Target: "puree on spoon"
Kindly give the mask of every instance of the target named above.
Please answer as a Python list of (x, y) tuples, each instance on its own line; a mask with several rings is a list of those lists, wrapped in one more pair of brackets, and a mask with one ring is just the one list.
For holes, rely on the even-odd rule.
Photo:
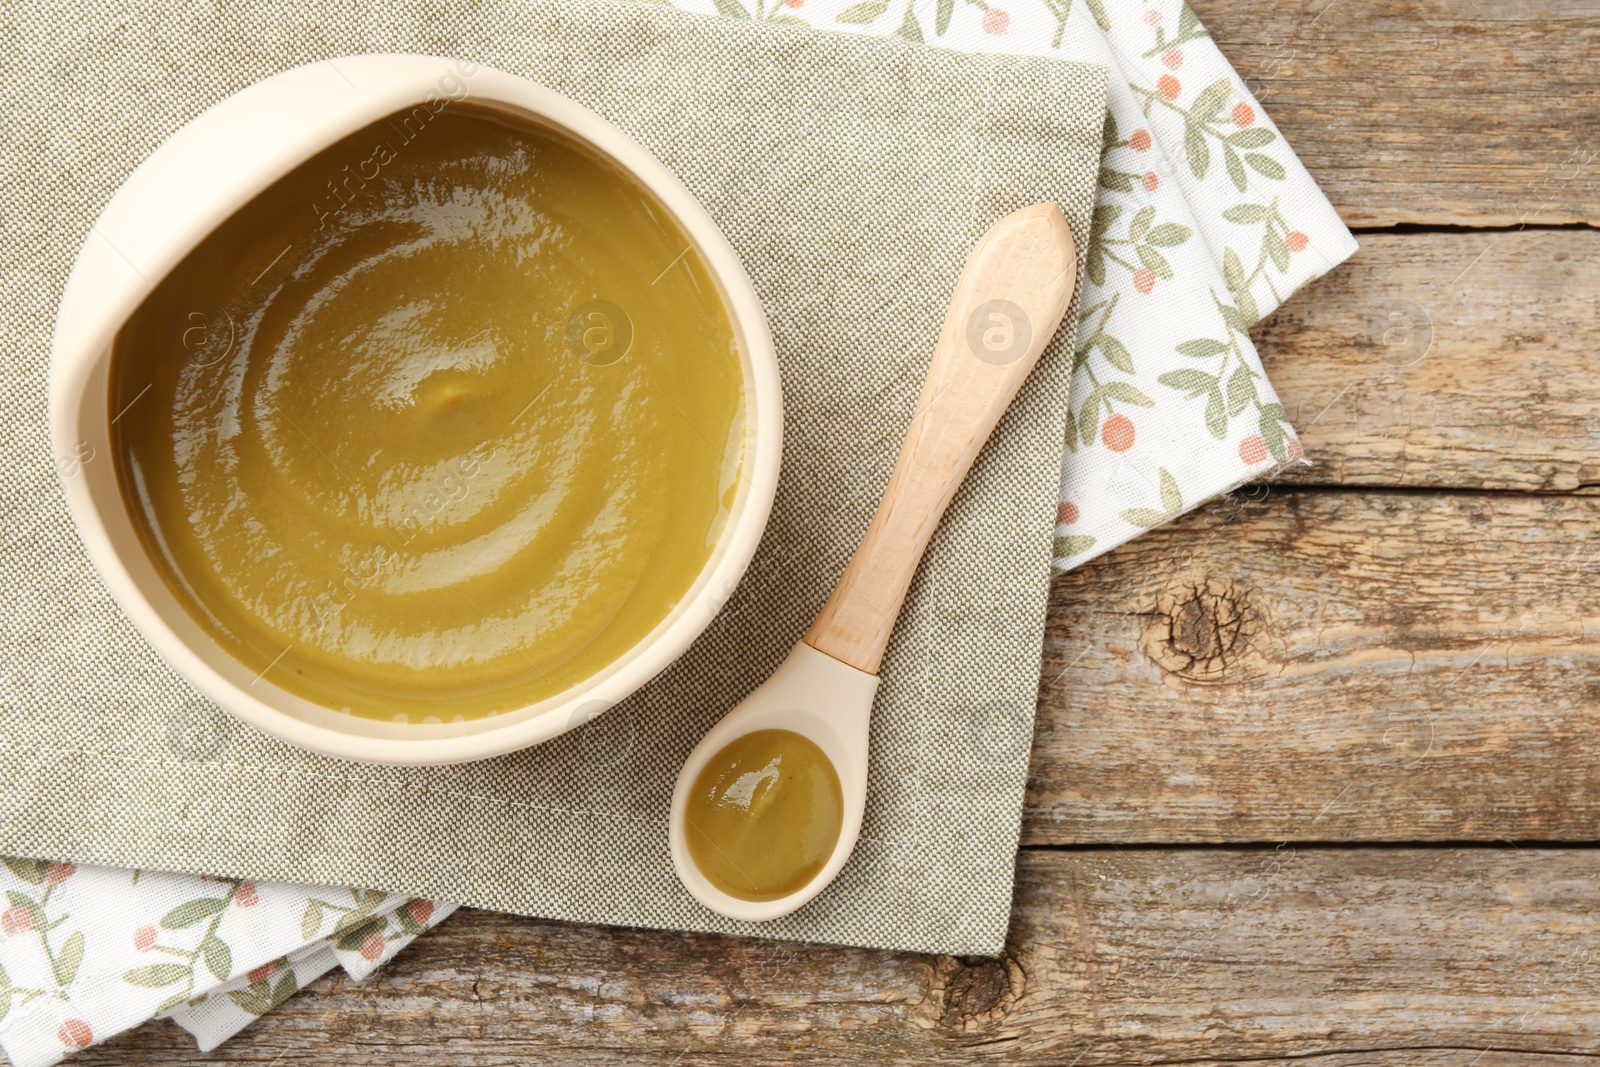
[(842, 828), (843, 800), (837, 772), (821, 748), (798, 732), (766, 728), (740, 736), (711, 757), (696, 778), (684, 811), (687, 847), (698, 869), (720, 891), (742, 900), (763, 901), (787, 896), (808, 884), (830, 859)]
[(416, 722), (457, 720), (505, 712), (555, 695), (612, 665), (667, 617), (705, 567), (735, 494), (744, 423), (740, 351), (715, 281), (683, 232), (651, 192), (590, 149), (529, 122), (457, 102), (380, 121), (316, 155), (237, 211), (156, 286), (114, 341), (110, 406), (119, 482), (135, 526), (169, 588), (195, 620), (253, 673), (314, 703), (368, 717)]

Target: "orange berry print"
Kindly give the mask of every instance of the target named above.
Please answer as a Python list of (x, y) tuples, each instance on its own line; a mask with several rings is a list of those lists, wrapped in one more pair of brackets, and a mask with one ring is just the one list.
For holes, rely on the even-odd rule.
[(360, 947), (360, 956), (369, 961), (375, 961), (384, 954), (385, 942), (383, 935), (375, 931), (366, 936)]
[(1264, 438), (1258, 435), (1254, 435), (1241, 440), (1239, 447), (1239, 454), (1241, 459), (1245, 464), (1253, 466), (1267, 460), (1269, 453)]
[(1136, 435), (1135, 426), (1130, 419), (1122, 415), (1114, 415), (1103, 424), (1101, 438), (1106, 447), (1115, 452), (1125, 452), (1133, 447)]
[(62, 1023), (58, 1030), (58, 1038), (63, 1045), (69, 1048), (79, 1049), (84, 1048), (92, 1044), (94, 1040), (92, 1031), (88, 1024), (80, 1018), (69, 1019)]

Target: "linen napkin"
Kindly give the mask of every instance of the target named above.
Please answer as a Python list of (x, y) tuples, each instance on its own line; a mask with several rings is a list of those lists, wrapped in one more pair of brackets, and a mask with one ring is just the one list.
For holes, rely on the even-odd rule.
[[(834, 29), (891, 34), (965, 50), (998, 50), (1073, 57), (1110, 68), (1109, 115), (1094, 232), (1082, 286), (1086, 321), (1078, 342), (1058, 512), (1056, 566), (1073, 566), (1300, 453), (1242, 328), (1354, 251), (1354, 242), (1261, 109), (1223, 59), (1190, 9), (1178, 3), (1031, 3), (1002, 7), (950, 0), (905, 6), (800, 0), (749, 7), (722, 0), (717, 11), (729, 17), (811, 22)], [(275, 1003), (288, 971), (301, 983), (333, 964), (318, 945), (305, 946), (293, 925), (254, 911), (249, 920), (276, 931), (275, 984), (259, 988), (251, 1006)], [(219, 988), (199, 1006), (175, 1016), (211, 1044), (255, 1017)], [(972, 739), (992, 752), (1019, 746), (1025, 759), (1031, 722), (1005, 713), (982, 717)], [(83, 1034), (35, 1026), (27, 1035), (27, 1062), (44, 1062)], [(91, 929), (128, 940), (137, 931), (131, 915), (95, 912)], [(122, 887), (130, 873), (81, 867), (78, 878), (91, 874)], [(19, 1037), (0, 1019), (0, 1040), (17, 1059)], [(1202, 325), (1210, 315), (1218, 327), (1181, 336), (1172, 327)], [(10, 962), (14, 941), (0, 942), (0, 961)], [(410, 939), (407, 934), (387, 941), (386, 956)], [(96, 1041), (112, 1031), (102, 1022), (91, 1031)]]
[[(899, 449), (956, 276), (975, 241), (1003, 213), (1043, 199), (1057, 200), (1087, 251), (1105, 110), (1104, 67), (1030, 57), (987, 55), (599, 0), (541, 3), (500, 0), (456, 6), (235, 3), (220, 11), (143, 0), (111, 10), (91, 5), (69, 24), (17, 13), (18, 53), (49, 105), (1, 124), (16, 160), (0, 222), (19, 280), (0, 357), (18, 387), (0, 396), (0, 525), (9, 595), (0, 605), (0, 630), (18, 653), (0, 714), (0, 853), (278, 882), (347, 885), (557, 918), (965, 953), (999, 951), (1007, 924), (1027, 759), (1025, 733), (997, 752), (976, 732), (991, 703), (1029, 715), (1035, 702), (1071, 365), (1071, 324), (1055, 339), (970, 474), (930, 547), (885, 659), (873, 719), (872, 782), (863, 836), (840, 880), (806, 910), (761, 926), (729, 921), (694, 902), (672, 872), (666, 834), (671, 788), (684, 756), (712, 723), (771, 673), (814, 617), (869, 521)], [(55, 289), (99, 205), (132, 164), (199, 108), (266, 73), (321, 56), (386, 48), (451, 53), (526, 75), (595, 108), (649, 147), (707, 207), (747, 267), (772, 326), (785, 392), (785, 458), (778, 496), (755, 562), (692, 649), (629, 700), (552, 742), (499, 759), (448, 767), (358, 766), (296, 750), (233, 722), (200, 699), (133, 634), (78, 551), (42, 443), (43, 354)]]

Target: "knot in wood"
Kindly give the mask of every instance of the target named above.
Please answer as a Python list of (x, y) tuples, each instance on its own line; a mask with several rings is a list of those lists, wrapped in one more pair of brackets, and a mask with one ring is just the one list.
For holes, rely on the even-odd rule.
[(1220, 682), (1240, 679), (1248, 662), (1259, 658), (1255, 644), (1266, 628), (1265, 614), (1248, 592), (1229, 581), (1211, 578), (1176, 587), (1163, 594), (1146, 628), (1143, 642), (1148, 656), (1165, 671), (1192, 682)]
[(1025, 974), (1015, 959), (1008, 955), (997, 958), (983, 958), (939, 956), (935, 962), (929, 1002), (933, 1009), (935, 1022), (941, 1027), (959, 1033), (993, 1028), (1005, 1017), (1020, 998), (1025, 988)]

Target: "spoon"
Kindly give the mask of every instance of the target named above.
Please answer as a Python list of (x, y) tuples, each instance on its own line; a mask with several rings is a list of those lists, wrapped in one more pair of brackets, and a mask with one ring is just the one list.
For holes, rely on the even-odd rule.
[[(957, 282), (917, 406), (886, 489), (865, 536), (811, 628), (767, 680), (714, 726), (687, 757), (676, 783), (670, 811), (669, 845), (677, 874), (690, 893), (706, 907), (736, 920), (771, 920), (800, 908), (830, 883), (848, 859), (859, 835), (867, 793), (868, 724), (883, 653), (919, 562), (949, 502), (1064, 317), (1074, 289), (1076, 250), (1067, 222), (1054, 202), (1046, 202), (1017, 210), (990, 227), (969, 256)], [(702, 873), (689, 851), (685, 816), (694, 784), (709, 760), (734, 741), (754, 731), (775, 729), (795, 732), (815, 744), (833, 765), (840, 787), (842, 819), (837, 840), (825, 864), (801, 888), (775, 899), (751, 901), (723, 892)]]

